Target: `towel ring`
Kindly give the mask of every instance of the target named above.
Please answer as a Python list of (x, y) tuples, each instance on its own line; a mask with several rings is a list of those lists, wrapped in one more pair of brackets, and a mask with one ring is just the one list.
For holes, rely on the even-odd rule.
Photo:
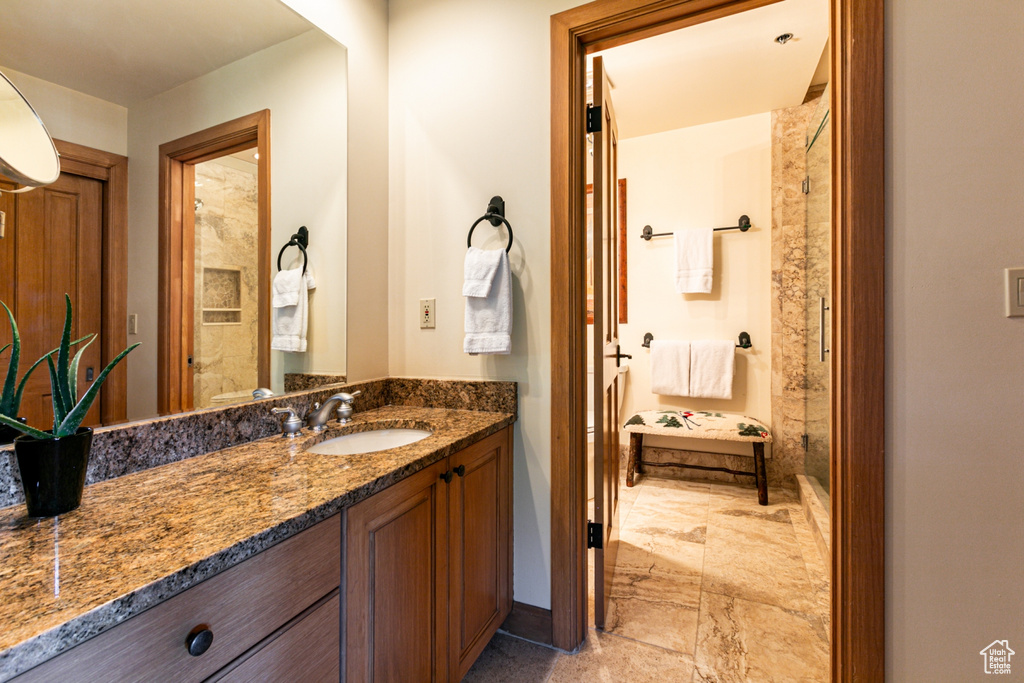
[(308, 261), (308, 256), (305, 248), (308, 244), (308, 231), (306, 227), (302, 225), (296, 233), (292, 235), (288, 242), (282, 248), (279, 253), (277, 261), (278, 272), (282, 269), (281, 262), (282, 256), (289, 246), (297, 246), (302, 253), (303, 259), (302, 275), (306, 272)]
[(467, 239), (467, 248), (472, 246), (471, 241), (473, 231), (478, 224), (486, 220), (493, 222), (497, 220), (504, 224), (508, 230), (509, 236), (507, 245), (505, 251), (509, 252), (513, 243), (513, 232), (510, 223), (502, 216), (500, 214), (488, 213), (476, 220), (471, 227)]

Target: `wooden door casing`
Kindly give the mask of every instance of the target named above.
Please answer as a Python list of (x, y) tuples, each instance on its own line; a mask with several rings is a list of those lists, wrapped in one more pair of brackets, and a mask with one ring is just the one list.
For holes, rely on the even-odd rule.
[(618, 384), (617, 357), (619, 352), (617, 303), (618, 231), (616, 226), (617, 172), (617, 129), (609, 85), (601, 57), (595, 57), (593, 65), (593, 89), (595, 106), (600, 106), (600, 129), (594, 132), (593, 176), (594, 316), (593, 337), (594, 392), (593, 403), (595, 435), (594, 442), (594, 519), (601, 524), (603, 536), (601, 546), (595, 549), (595, 623), (598, 628), (604, 628), (614, 574), (618, 540), (619, 431), (618, 416)]
[(452, 680), (461, 680), (511, 610), (511, 481), (511, 430), (505, 429), (452, 456), (450, 466), (455, 473), (449, 495), (449, 634)]

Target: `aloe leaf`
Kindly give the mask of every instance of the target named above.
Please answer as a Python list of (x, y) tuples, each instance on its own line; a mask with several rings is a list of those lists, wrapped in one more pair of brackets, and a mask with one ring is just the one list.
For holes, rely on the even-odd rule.
[(51, 395), (53, 407), (54, 419), (54, 431), (56, 436), (56, 429), (66, 416), (68, 409), (64, 404), (62, 395), (57, 388), (58, 381), (57, 376), (57, 371), (53, 361), (51, 355), (45, 356), (49, 369), (51, 381)]
[(13, 405), (14, 394), (16, 387), (18, 367), (19, 368), (21, 343), (18, 328), (12, 313), (5, 303), (0, 302), (7, 314), (12, 332), (11, 353), (8, 363), (8, 368), (0, 400), (0, 414), (16, 417), (13, 413), (17, 411), (18, 406)]
[[(16, 391), (13, 403), (15, 413), (20, 407), (24, 390), (28, 380), (37, 367), (45, 361), (49, 357), (56, 353), (58, 349), (54, 349), (34, 362), (22, 378)], [(70, 343), (74, 346), (84, 341), (94, 335), (87, 335)], [(11, 415), (13, 418), (17, 415)]]
[(36, 439), (47, 440), (54, 438), (53, 435), (41, 430), (31, 427), (5, 415), (0, 415), (0, 423), (16, 429)]
[(55, 436), (66, 436), (75, 433), (99, 392), (103, 383), (108, 375), (118, 363), (140, 344), (135, 343), (123, 351), (110, 362), (101, 372), (81, 399), (54, 430)]
[(72, 361), (69, 372), (69, 383), (68, 387), (69, 395), (71, 399), (70, 403), (74, 403), (78, 400), (77, 391), (77, 381), (79, 364), (82, 356), (89, 346), (96, 338), (97, 334), (92, 334), (91, 337), (79, 350)]
[(57, 375), (57, 382), (53, 387), (55, 393), (60, 391), (63, 404), (67, 406), (68, 411), (73, 404), (71, 395), (67, 393), (68, 387), (68, 377), (70, 350), (71, 332), (73, 318), (71, 301), (69, 295), (65, 294), (66, 308), (65, 321), (58, 353), (56, 369)]
[(0, 348), (0, 355), (10, 347), (13, 345), (9, 343)]

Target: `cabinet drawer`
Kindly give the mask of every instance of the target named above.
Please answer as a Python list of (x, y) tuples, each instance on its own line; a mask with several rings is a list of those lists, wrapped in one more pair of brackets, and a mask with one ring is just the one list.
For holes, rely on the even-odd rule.
[(340, 672), (340, 595), (336, 592), (331, 597), (302, 617), (264, 647), (222, 677), (217, 679), (218, 683), (276, 683), (282, 681), (300, 681), (304, 683), (338, 683)]
[[(198, 681), (206, 679), (340, 585), (340, 516), (335, 516), (207, 580), (14, 679), (19, 683), (34, 681)], [(213, 634), (212, 646), (200, 656), (189, 655), (184, 639), (199, 624), (206, 624)]]

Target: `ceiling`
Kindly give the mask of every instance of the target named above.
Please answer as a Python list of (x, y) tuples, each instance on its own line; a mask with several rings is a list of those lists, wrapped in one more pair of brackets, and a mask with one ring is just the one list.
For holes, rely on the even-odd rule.
[[(244, 57), (310, 30), (312, 26), (278, 0), (74, 0), (4, 0), (0, 32), (0, 65), (124, 106), (135, 104)], [(98, 36), (103, 39), (83, 41), (82, 36)]]
[[(628, 138), (771, 111), (800, 104), (813, 81), (829, 35), (828, 0), (785, 0), (777, 3), (600, 52), (613, 85), (612, 95), (621, 138)], [(785, 32), (795, 36), (781, 46), (774, 39)]]

